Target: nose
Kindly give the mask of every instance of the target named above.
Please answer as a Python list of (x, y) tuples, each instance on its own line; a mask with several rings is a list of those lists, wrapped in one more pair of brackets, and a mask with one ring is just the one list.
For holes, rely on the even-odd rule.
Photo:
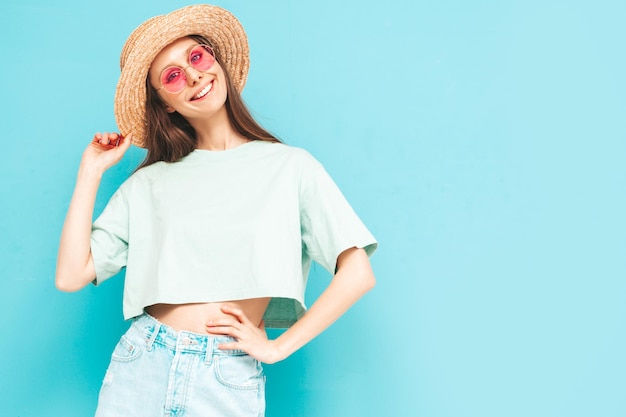
[(201, 72), (192, 66), (190, 65), (184, 69), (185, 72), (188, 85), (192, 86), (196, 84), (202, 77), (202, 72)]

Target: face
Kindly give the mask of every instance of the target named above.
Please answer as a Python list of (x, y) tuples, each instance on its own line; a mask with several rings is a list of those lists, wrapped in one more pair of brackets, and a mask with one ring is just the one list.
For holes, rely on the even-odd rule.
[(220, 112), (225, 112), (224, 104), (226, 100), (227, 92), (226, 78), (223, 70), (217, 61), (211, 63), (212, 58), (206, 50), (197, 47), (198, 43), (191, 38), (181, 38), (170, 44), (160, 51), (153, 61), (149, 71), (149, 82), (157, 90), (159, 95), (166, 105), (168, 112), (178, 112), (190, 122), (196, 119), (204, 119)]

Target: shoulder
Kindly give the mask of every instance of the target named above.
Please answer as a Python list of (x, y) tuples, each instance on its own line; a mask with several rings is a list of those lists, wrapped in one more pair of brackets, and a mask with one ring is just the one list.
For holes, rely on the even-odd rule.
[(146, 166), (141, 168), (136, 171), (131, 177), (132, 178), (134, 177), (139, 179), (143, 179), (148, 178), (163, 171), (167, 166), (171, 164), (163, 161), (158, 161)]
[(134, 172), (132, 176), (128, 179), (132, 178), (138, 182), (152, 181), (157, 178), (161, 176), (173, 165), (178, 164), (178, 162), (173, 162), (173, 163), (161, 161), (157, 161), (147, 166), (141, 168)]
[(277, 159), (281, 159), (298, 164), (304, 164), (300, 167), (319, 163), (309, 151), (303, 148), (278, 142), (266, 142), (258, 147), (268, 151), (268, 155), (271, 155)]
[(162, 162), (157, 162), (139, 169), (133, 173), (123, 182), (119, 188), (119, 191), (123, 193), (132, 193), (132, 191), (147, 184), (154, 182), (157, 178), (161, 176), (168, 163)]

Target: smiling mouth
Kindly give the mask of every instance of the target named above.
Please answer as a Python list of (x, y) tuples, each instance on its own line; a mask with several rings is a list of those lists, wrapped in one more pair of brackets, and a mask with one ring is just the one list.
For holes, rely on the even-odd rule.
[(210, 83), (191, 99), (193, 100), (197, 100), (202, 98), (208, 94), (212, 89), (213, 85), (213, 81)]

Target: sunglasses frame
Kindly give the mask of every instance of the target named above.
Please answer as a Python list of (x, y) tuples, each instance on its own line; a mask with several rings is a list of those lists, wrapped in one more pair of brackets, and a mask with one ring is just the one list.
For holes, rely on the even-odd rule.
[[(157, 88), (156, 91), (163, 89), (168, 92), (173, 94), (177, 94), (183, 91), (187, 82), (187, 69), (190, 67), (199, 72), (204, 73), (208, 71), (212, 68), (216, 61), (215, 51), (210, 45), (206, 44), (198, 44), (191, 47), (190, 46), (187, 56), (188, 65), (184, 68), (176, 65), (172, 65), (165, 68), (160, 72), (159, 79), (160, 84), (161, 82), (161, 87)], [(203, 47), (213, 57), (213, 61), (209, 67), (205, 70), (201, 70), (197, 68), (192, 64), (190, 62), (192, 52), (199, 47)], [(181, 74), (185, 81), (182, 86), (179, 90), (173, 91), (169, 90), (163, 83), (163, 75), (165, 71), (172, 69), (173, 68), (180, 70)]]

